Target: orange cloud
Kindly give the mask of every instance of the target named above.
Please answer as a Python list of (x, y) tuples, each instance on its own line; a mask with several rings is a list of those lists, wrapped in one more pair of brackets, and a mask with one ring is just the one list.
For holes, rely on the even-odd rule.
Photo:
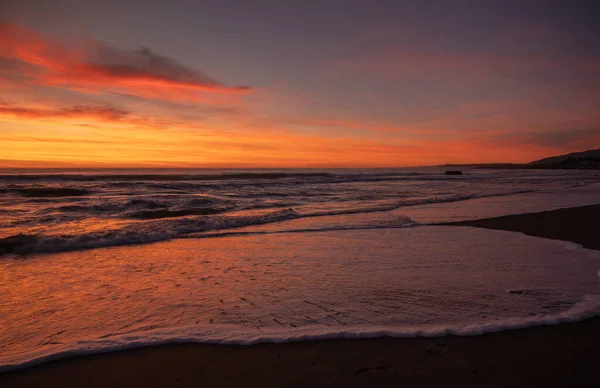
[(79, 105), (65, 108), (42, 106), (21, 106), (0, 102), (0, 120), (21, 124), (28, 123), (34, 124), (39, 123), (50, 123), (75, 125), (81, 127), (88, 127), (101, 128), (105, 127), (136, 128), (148, 128), (164, 130), (170, 128), (175, 128), (188, 130), (203, 128), (195, 123), (157, 117), (141, 116), (125, 110), (102, 106), (91, 106)]
[(33, 66), (34, 70), (22, 68), (31, 82), (52, 86), (60, 86), (75, 90), (95, 93), (110, 92), (131, 94), (138, 97), (182, 101), (207, 101), (209, 94), (238, 94), (247, 92), (252, 89), (247, 86), (227, 86), (179, 63), (173, 59), (157, 54), (147, 47), (131, 52), (114, 48), (98, 42), (89, 42), (78, 49), (70, 48), (33, 31), (12, 24), (0, 24), (0, 57), (16, 59), (25, 64)]
[(129, 114), (128, 112), (111, 108), (76, 106), (71, 108), (59, 109), (42, 109), (19, 107), (0, 103), (0, 118), (37, 119), (41, 120), (48, 119), (55, 119), (59, 120), (72, 119), (92, 119), (104, 121), (119, 121)]

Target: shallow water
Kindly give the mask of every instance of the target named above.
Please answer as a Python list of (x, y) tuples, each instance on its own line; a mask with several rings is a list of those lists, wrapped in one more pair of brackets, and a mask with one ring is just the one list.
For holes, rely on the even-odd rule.
[(599, 253), (581, 248), (574, 244), (531, 237), (516, 233), (472, 228), (423, 226), (400, 229), (354, 230), (310, 233), (284, 233), (216, 238), (179, 239), (150, 245), (119, 247), (41, 255), (24, 259), (6, 259), (0, 262), (0, 364), (7, 368), (58, 357), (169, 342), (253, 343), (263, 341), (275, 342), (316, 338), (435, 335), (451, 333), (470, 334), (579, 319), (600, 312)]

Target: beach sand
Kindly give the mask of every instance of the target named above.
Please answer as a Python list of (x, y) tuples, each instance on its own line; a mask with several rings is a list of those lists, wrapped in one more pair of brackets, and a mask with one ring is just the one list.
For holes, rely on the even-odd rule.
[(519, 232), (533, 236), (574, 242), (588, 249), (600, 249), (600, 234), (599, 230), (600, 216), (600, 205), (591, 205), (573, 208), (569, 208), (543, 212), (518, 215), (513, 215), (479, 220), (448, 223), (444, 225), (469, 226)]
[[(373, 339), (315, 341), (281, 344), (264, 344), (252, 346), (225, 346), (194, 344), (170, 345), (62, 360), (0, 375), (0, 388), (19, 387), (197, 387), (279, 386), (286, 387), (444, 387), (448, 386), (467, 387), (598, 387), (597, 362), (600, 357), (600, 317), (582, 322), (501, 332), (482, 336), (402, 339), (383, 338)], [(453, 224), (516, 231), (536, 236), (575, 242), (588, 248), (600, 249), (596, 222), (600, 217), (600, 205), (458, 223)]]

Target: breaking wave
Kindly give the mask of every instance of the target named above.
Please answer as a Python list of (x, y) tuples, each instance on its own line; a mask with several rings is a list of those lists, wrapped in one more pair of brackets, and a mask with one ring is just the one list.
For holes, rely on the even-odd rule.
[(192, 343), (222, 345), (239, 345), (244, 346), (262, 343), (284, 343), (336, 339), (362, 339), (388, 337), (393, 338), (441, 337), (449, 335), (473, 336), (502, 331), (577, 322), (600, 315), (600, 297), (588, 295), (579, 303), (562, 313), (528, 317), (520, 317), (477, 323), (443, 325), (391, 326), (371, 326), (341, 327), (319, 326), (296, 328), (272, 328), (259, 334), (236, 326), (222, 326), (218, 328), (211, 326), (203, 326), (183, 327), (112, 336), (104, 339), (86, 340), (64, 345), (51, 351), (45, 350), (34, 351), (15, 362), (5, 361), (0, 367), (0, 373), (29, 367), (51, 361), (87, 355), (98, 354), (147, 347), (171, 344), (187, 344)]
[(212, 230), (216, 230), (275, 222), (300, 217), (297, 213), (290, 209), (277, 211), (258, 216), (238, 217), (233, 218), (223, 217), (205, 217), (183, 218), (171, 220), (160, 220), (130, 224), (118, 229), (97, 231), (75, 235), (62, 235), (58, 236), (46, 235), (33, 235), (21, 234), (8, 237), (0, 240), (0, 254), (13, 253), (21, 255), (35, 253), (45, 253), (78, 250), (120, 245), (140, 244), (168, 240), (190, 233)]
[[(130, 224), (121, 228), (95, 231), (79, 234), (63, 235), (19, 234), (0, 239), (0, 255), (7, 254), (13, 254), (24, 255), (36, 253), (47, 253), (90, 249), (113, 246), (141, 244), (162, 241), (184, 237), (193, 233), (222, 231), (256, 225), (268, 224), (305, 217), (311, 217), (319, 215), (302, 215), (291, 209), (286, 209), (262, 214), (232, 217), (227, 215), (204, 217), (190, 217), (174, 219), (162, 219)], [(409, 217), (401, 216), (395, 218), (394, 223), (347, 225), (338, 229), (365, 229), (383, 227), (408, 227), (416, 224)], [(331, 230), (331, 228), (314, 228), (306, 231)], [(208, 234), (201, 237), (209, 237)]]

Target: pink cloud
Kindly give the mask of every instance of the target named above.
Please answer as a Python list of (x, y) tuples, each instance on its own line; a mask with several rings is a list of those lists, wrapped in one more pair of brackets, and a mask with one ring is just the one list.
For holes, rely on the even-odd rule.
[(50, 38), (16, 25), (2, 24), (0, 28), (0, 57), (17, 60), (24, 64), (31, 65), (34, 69), (22, 67), (31, 83), (49, 86), (58, 86), (79, 91), (94, 93), (112, 92), (129, 94), (144, 98), (197, 102), (209, 100), (211, 95), (222, 95), (246, 93), (252, 89), (247, 86), (227, 86), (179, 63), (172, 59), (158, 54), (147, 48), (132, 52), (120, 50), (98, 42), (88, 42), (77, 49), (68, 47)]

